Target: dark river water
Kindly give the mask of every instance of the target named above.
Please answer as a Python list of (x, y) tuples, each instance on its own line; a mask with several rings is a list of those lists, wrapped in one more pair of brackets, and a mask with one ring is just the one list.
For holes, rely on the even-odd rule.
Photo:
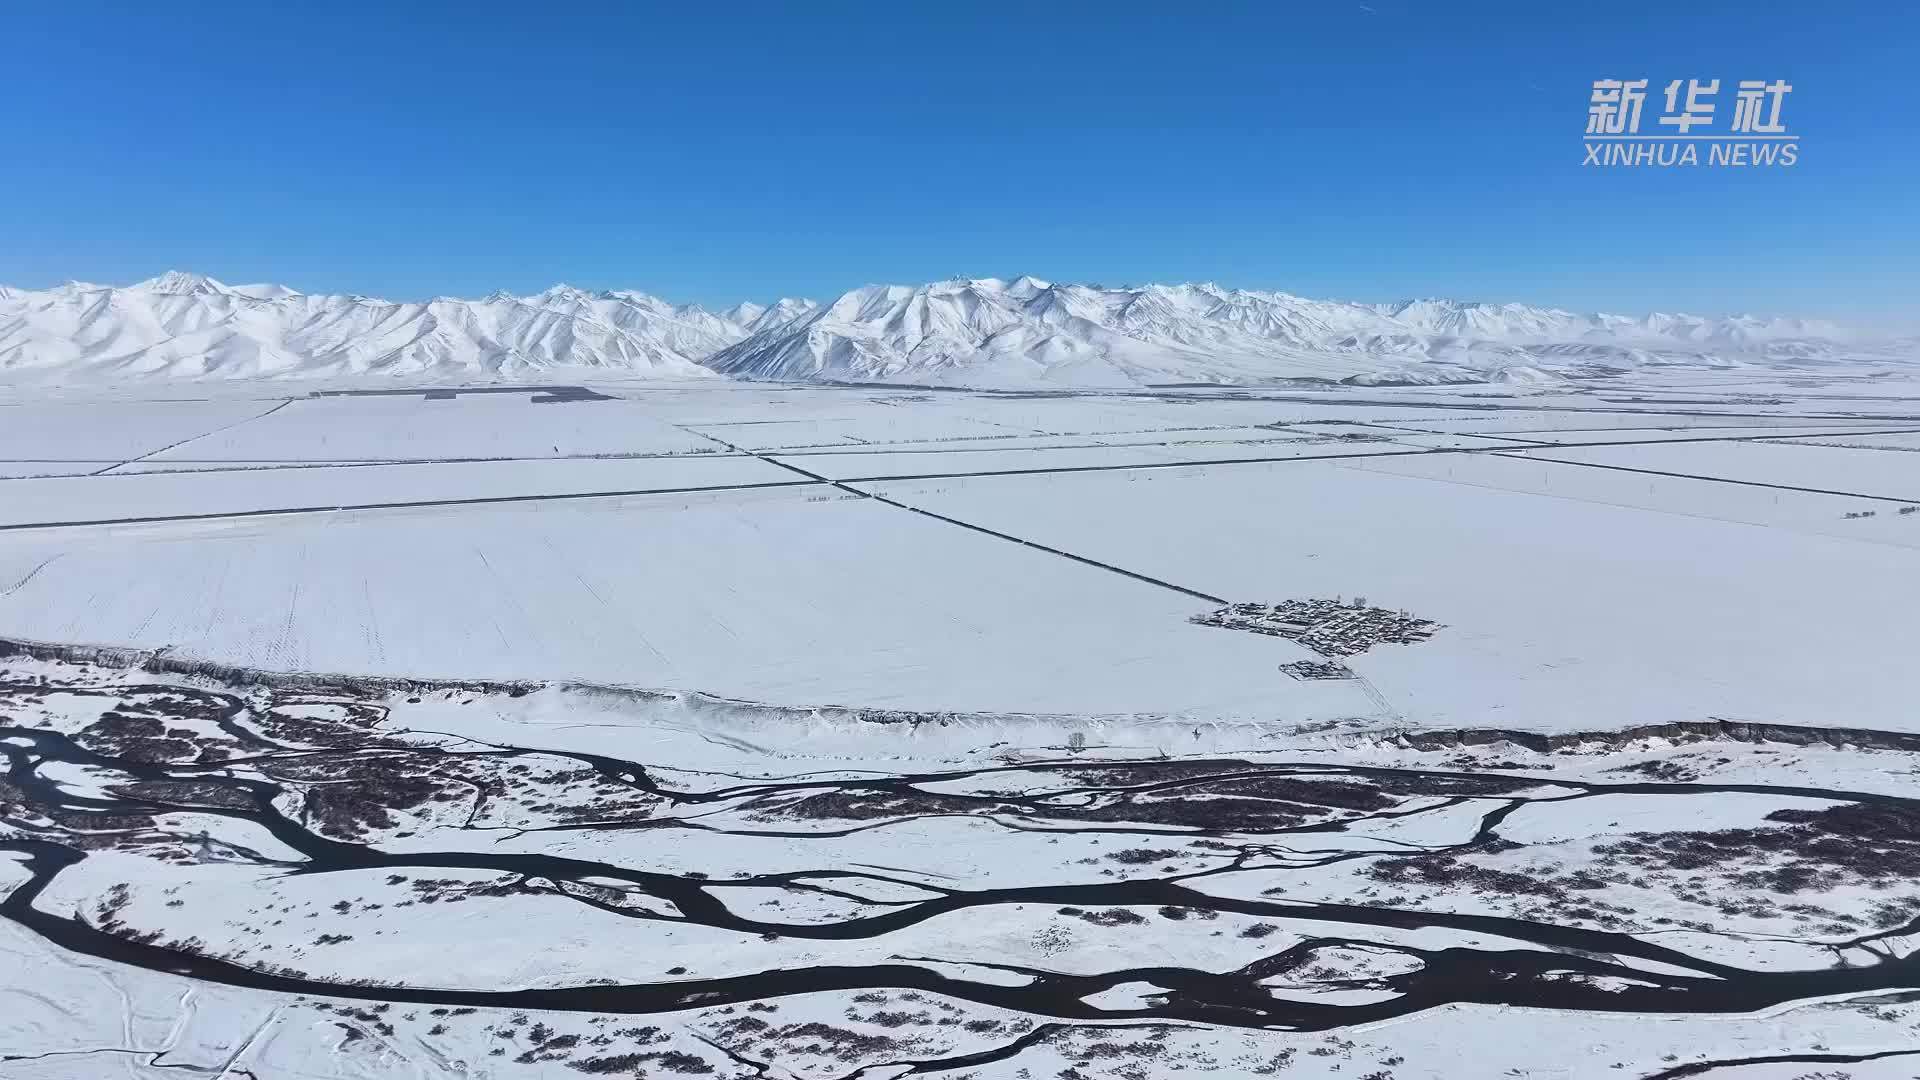
[[(1624, 778), (1617, 784), (1575, 780), (1524, 767), (1419, 769), (1235, 761), (1093, 762), (1082, 760), (984, 770), (757, 782), (681, 791), (654, 780), (676, 764), (508, 746), (461, 752), (468, 778), (536, 755), (590, 771), (595, 790), (628, 792), (667, 813), (697, 806), (761, 809), (750, 830), (803, 848), (921, 815), (988, 814), (1012, 827), (1131, 836), (1150, 846), (1205, 837), (1227, 855), (1214, 870), (1162, 875), (1143, 865), (1114, 880), (971, 889), (962, 865), (950, 886), (911, 879), (919, 899), (874, 906), (842, 919), (784, 922), (737, 911), (730, 892), (889, 879), (874, 867), (821, 864), (805, 875), (783, 872), (710, 880), (690, 873), (532, 853), (382, 850), (377, 829), (352, 839), (284, 806), (311, 805), (295, 784), (235, 774), (285, 763), (349, 779), (405, 768), (431, 778), (456, 751), (393, 741), (379, 725), (381, 709), (362, 704), (356, 726), (265, 722), (238, 696), (152, 684), (78, 690), (18, 679), (0, 684), (1, 819), (0, 849), (22, 858), (31, 877), (0, 900), (0, 915), (65, 951), (157, 972), (266, 991), (369, 1000), (629, 1014), (657, 1013), (824, 991), (913, 989), (1017, 1011), (1043, 1020), (1136, 1019), (1298, 1030), (1330, 1030), (1461, 1002), (1612, 1012), (1741, 1014), (1814, 997), (1906, 991), (1920, 986), (1920, 965), (1889, 950), (1806, 970), (1762, 970), (1704, 958), (1578, 918), (1594, 885), (1579, 878), (1525, 883), (1476, 870), (1470, 856), (1513, 847), (1499, 832), (1509, 815), (1537, 800), (1660, 798), (1663, 806), (1704, 811), (1731, 795), (1774, 795), (1837, 808), (1755, 820), (1735, 830), (1694, 831), (1691, 812), (1667, 834), (1633, 840), (1643, 867), (1671, 849), (1673, 872), (1724, 888), (1726, 866), (1686, 866), (1699, 851), (1750, 851), (1769, 874), (1803, 868), (1818, 881), (1864, 881), (1920, 851), (1920, 800), (1859, 792)], [(653, 977), (615, 985), (469, 990), (380, 985), (263, 970), (138, 936), (36, 903), (52, 882), (99, 851), (154, 828), (153, 816), (182, 810), (255, 824), (297, 854), (295, 861), (230, 847), (225, 854), (305, 876), (377, 869), (401, 876), (477, 870), (549, 882), (614, 881), (662, 902), (645, 911), (584, 896), (554, 896), (639, 920), (678, 920), (742, 934), (839, 941), (875, 938), (941, 916), (1014, 904), (1052, 906), (1079, 913), (1157, 908), (1169, 920), (1249, 916), (1285, 929), (1301, 921), (1346, 928), (1273, 947), (1247, 941), (1245, 966), (1226, 971), (1177, 966), (1130, 967), (1088, 975), (1008, 965), (1019, 978), (984, 981), (910, 962), (765, 970), (716, 979)], [(1308, 864), (1392, 857), (1333, 845), (1315, 854), (1314, 842), (1389, 817), (1459, 811), (1468, 805), (1481, 814), (1471, 834), (1412, 854), (1403, 869), (1434, 892), (1448, 881), (1487, 899), (1485, 915), (1379, 901), (1315, 902), (1208, 895), (1205, 884), (1282, 844)], [(1375, 1000), (1343, 1001), (1262, 985), (1344, 947), (1397, 955), (1401, 972), (1359, 979)], [(106, 723), (67, 734), (25, 720), (54, 691), (98, 698)], [(1428, 927), (1496, 938), (1496, 946), (1415, 948), (1370, 935)], [(42, 773), (51, 762), (84, 767), (109, 779), (109, 794), (69, 792)], [(1863, 925), (1853, 939), (1869, 945), (1915, 929), (1920, 913)], [(1093, 1005), (1088, 998), (1125, 983), (1151, 983), (1157, 993), (1116, 1006)], [(1552, 916), (1516, 917), (1502, 890), (1522, 889)], [(360, 791), (364, 800), (424, 798), (397, 780)], [(655, 815), (582, 825), (596, 829), (657, 828)], [(1887, 898), (1913, 897), (1912, 880), (1876, 885)], [(696, 827), (722, 832), (744, 827), (739, 813)], [(221, 736), (186, 740), (177, 725), (188, 720)], [(1117, 933), (1153, 933), (1153, 921)], [(954, 858), (992, 858), (990, 849)]]

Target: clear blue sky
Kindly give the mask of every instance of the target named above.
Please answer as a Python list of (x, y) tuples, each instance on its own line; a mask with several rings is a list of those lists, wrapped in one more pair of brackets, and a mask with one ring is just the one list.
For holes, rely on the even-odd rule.
[[(1202, 280), (1367, 301), (1428, 294), (1621, 310), (1763, 311), (1911, 320), (1920, 306), (1920, 16), (1912, 4), (1444, 4), (1401, 0), (1292, 4), (615, 4), (583, 13), (564, 5), (562, 4), (14, 4), (4, 19), (7, 94), (0, 129), (0, 281), (37, 288), (73, 278), (125, 283), (177, 266), (222, 278), (408, 298), (534, 290), (559, 280), (714, 303), (787, 294), (826, 296), (863, 283), (1026, 273), (1074, 281)], [(1784, 118), (1803, 139), (1794, 169), (1584, 169), (1580, 144), (1592, 79), (1720, 77), (1723, 124), (1735, 79), (1784, 77), (1795, 85)]]

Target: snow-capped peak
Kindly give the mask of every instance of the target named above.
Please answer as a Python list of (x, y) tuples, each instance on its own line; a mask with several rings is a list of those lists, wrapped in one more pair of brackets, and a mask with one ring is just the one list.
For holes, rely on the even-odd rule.
[(764, 310), (750, 321), (743, 324), (752, 334), (779, 329), (816, 313), (821, 306), (813, 300), (801, 298), (782, 298)]
[(162, 295), (190, 295), (225, 294), (232, 291), (225, 285), (209, 276), (176, 270), (170, 270), (158, 276), (140, 282), (129, 289)]
[(1023, 300), (1028, 300), (1052, 288), (1049, 282), (1030, 276), (1024, 275), (1017, 278), (1007, 285), (1005, 291), (1010, 295)]
[(766, 306), (749, 301), (736, 305), (721, 312), (720, 316), (736, 324), (744, 327), (749, 325), (767, 310)]
[(528, 299), (532, 301), (551, 305), (590, 303), (595, 298), (595, 294), (561, 282)]

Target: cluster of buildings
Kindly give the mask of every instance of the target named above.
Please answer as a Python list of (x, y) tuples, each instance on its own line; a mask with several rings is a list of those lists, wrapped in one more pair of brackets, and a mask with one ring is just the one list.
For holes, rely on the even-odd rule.
[[(1379, 643), (1410, 644), (1428, 639), (1440, 625), (1411, 615), (1406, 612), (1368, 606), (1364, 597), (1355, 597), (1350, 603), (1339, 597), (1332, 599), (1299, 599), (1270, 604), (1248, 603), (1233, 604), (1194, 618), (1194, 623), (1284, 637), (1327, 657), (1342, 657), (1360, 653)], [(1324, 675), (1313, 677), (1351, 677)]]
[(1341, 664), (1330, 661), (1297, 661), (1289, 663), (1281, 664), (1278, 669), (1296, 679), (1303, 680), (1327, 680), (1356, 678), (1352, 670)]

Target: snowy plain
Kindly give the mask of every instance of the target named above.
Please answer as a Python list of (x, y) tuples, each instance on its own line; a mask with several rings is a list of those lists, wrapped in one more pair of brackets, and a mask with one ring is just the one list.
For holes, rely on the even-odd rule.
[[(600, 384), (600, 400), (537, 402), (538, 393), (314, 397), (258, 383), (198, 385), (210, 400), (100, 398), (0, 406), (61, 440), (59, 452), (10, 456), (77, 459), (89, 473), (0, 480), (0, 635), (145, 647), (266, 669), (445, 678), (556, 678), (693, 691), (784, 705), (1394, 723), (1592, 729), (1720, 716), (1770, 722), (1913, 727), (1899, 613), (1918, 601), (1920, 526), (1910, 453), (1853, 448), (1920, 424), (1893, 402), (1625, 406), (1578, 393), (1156, 391), (1041, 396), (851, 388)], [(1348, 663), (1359, 679), (1302, 681), (1279, 669), (1311, 655), (1289, 642), (1188, 624), (1221, 603), (1358, 596), (1442, 624), (1429, 642), (1376, 647)], [(1538, 447), (1541, 435), (1605, 435), (1605, 447)]]

